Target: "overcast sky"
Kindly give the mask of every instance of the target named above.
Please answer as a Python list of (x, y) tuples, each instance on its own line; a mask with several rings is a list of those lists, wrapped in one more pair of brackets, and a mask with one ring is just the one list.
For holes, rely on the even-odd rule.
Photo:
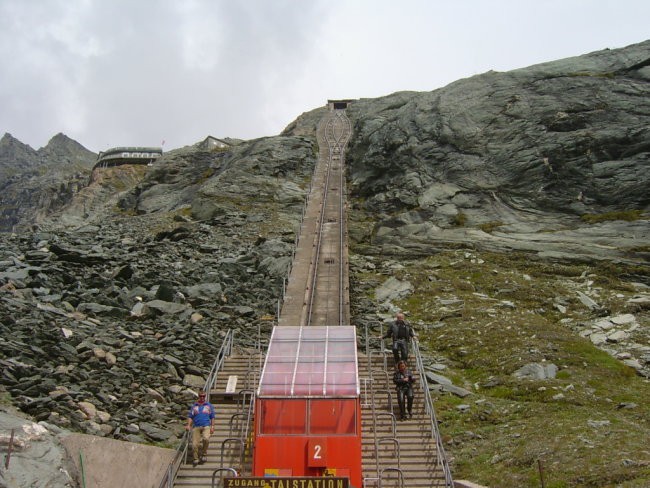
[(279, 134), (294, 118), (335, 98), (373, 98), (404, 90), (430, 91), (462, 78), (492, 70), (504, 71), (608, 48), (619, 48), (650, 38), (650, 0), (49, 0), (0, 0), (0, 137), (5, 131), (37, 150), (60, 131), (95, 152), (116, 146), (161, 146), (167, 150), (198, 142), (208, 135), (248, 139)]

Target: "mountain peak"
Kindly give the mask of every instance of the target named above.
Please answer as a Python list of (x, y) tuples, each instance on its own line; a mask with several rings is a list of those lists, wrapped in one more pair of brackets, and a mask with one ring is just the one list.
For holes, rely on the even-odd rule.
[(35, 150), (17, 139), (7, 132), (0, 140), (0, 165), (5, 166), (13, 166), (20, 167), (31, 166), (37, 154)]
[(96, 154), (82, 146), (81, 144), (62, 133), (58, 133), (49, 140), (46, 146), (38, 150), (39, 155), (46, 157), (50, 159), (54, 157), (61, 159), (82, 163), (84, 165), (92, 165), (96, 158)]
[(52, 150), (83, 151), (88, 151), (87, 149), (75, 140), (60, 132), (49, 140), (46, 146), (38, 151), (44, 150), (48, 151)]

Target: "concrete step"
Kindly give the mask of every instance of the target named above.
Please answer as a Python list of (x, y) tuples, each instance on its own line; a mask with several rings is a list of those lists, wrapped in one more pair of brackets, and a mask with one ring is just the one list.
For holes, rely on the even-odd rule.
[[(392, 354), (384, 366), (383, 360), (378, 356), (374, 356), (369, 366), (366, 355), (359, 355), (359, 374), (363, 394), (364, 386), (375, 391), (375, 412), (378, 420), (372, 421), (373, 408), (369, 404), (372, 398), (368, 391), (362, 398), (362, 470), (364, 478), (377, 478), (378, 472), (385, 468), (400, 468), (404, 477), (404, 486), (411, 488), (427, 487), (444, 485), (444, 475), (437, 465), (437, 451), (435, 443), (431, 437), (430, 420), (424, 411), (423, 392), (418, 388), (419, 382), (417, 371), (413, 370), (416, 381), (414, 389), (413, 418), (405, 421), (398, 420), (393, 424), (388, 413), (392, 413), (399, 418), (399, 409), (395, 387), (392, 382), (393, 370), (386, 371), (386, 367), (393, 368)], [(398, 486), (394, 474), (386, 473), (394, 479), (382, 479), (382, 487)], [(380, 438), (392, 438), (394, 427), (394, 438), (399, 442), (399, 457), (397, 456), (395, 443), (388, 440), (379, 443)], [(372, 483), (368, 482), (368, 486), (378, 486), (378, 482)], [(386, 390), (390, 392), (390, 402)]]
[[(369, 390), (366, 399), (362, 396), (362, 470), (364, 478), (376, 478), (378, 469), (399, 467), (403, 471), (405, 487), (414, 488), (444, 486), (444, 477), (437, 465), (437, 453), (435, 443), (431, 438), (429, 418), (425, 415), (421, 389), (415, 387), (414, 394), (413, 419), (395, 422), (395, 437), (399, 442), (399, 460), (395, 454), (395, 446), (392, 442), (379, 443), (379, 450), (375, 451), (375, 438), (392, 437), (393, 429), (389, 414), (388, 396), (385, 392), (376, 396), (377, 402), (375, 411), (378, 415), (377, 421), (373, 423), (371, 406), (367, 404), (370, 400)], [(229, 427), (232, 416), (239, 413), (240, 394), (224, 394), (230, 375), (237, 375), (237, 392), (244, 388), (245, 376), (254, 377), (249, 371), (255, 360), (251, 360), (248, 355), (236, 355), (226, 359), (223, 371), (219, 374), (215, 387), (211, 392), (211, 400), (215, 405), (216, 411), (215, 432), (211, 439), (206, 463), (193, 467), (189, 456), (190, 463), (181, 465), (174, 487), (211, 487), (213, 472), (222, 466), (233, 467), (244, 476), (250, 476), (252, 469), (252, 452), (245, 446), (244, 462), (241, 461), (239, 450), (232, 441), (224, 449), (222, 462), (222, 442), (231, 436), (237, 436), (239, 432), (232, 432)], [(372, 384), (365, 357), (360, 354), (359, 371), (363, 395), (364, 377), (367, 387), (391, 391), (394, 414), (400, 415), (391, 374), (383, 376), (383, 381), (377, 380), (382, 376), (379, 372), (384, 363), (378, 360), (373, 360)], [(398, 486), (395, 479), (384, 479), (382, 487)], [(368, 487), (379, 486), (369, 482)]]
[(225, 394), (229, 376), (237, 375), (237, 393), (246, 386), (244, 382), (252, 363), (251, 355), (235, 354), (225, 359), (223, 370), (219, 373), (215, 386), (210, 393), (210, 401), (215, 405), (215, 431), (211, 437), (207, 455), (207, 462), (193, 467), (192, 460), (191, 445), (188, 453), (187, 462), (181, 465), (174, 484), (175, 487), (211, 487), (213, 472), (222, 467), (234, 467), (240, 474), (250, 476), (252, 469), (252, 454), (246, 442), (244, 442), (244, 454), (242, 463), (240, 444), (232, 441), (223, 444), (226, 439), (239, 437), (241, 421), (235, 416), (233, 428), (231, 428), (232, 417), (241, 413), (240, 401), (241, 397), (238, 393), (232, 394)]

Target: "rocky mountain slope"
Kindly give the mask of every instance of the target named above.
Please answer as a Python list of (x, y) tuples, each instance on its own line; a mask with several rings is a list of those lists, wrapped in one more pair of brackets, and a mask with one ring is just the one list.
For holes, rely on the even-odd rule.
[[(349, 169), (352, 306), (355, 324), (379, 334), (379, 326), (399, 309), (406, 310), (419, 333), (436, 391), (440, 423), (457, 475), (493, 486), (536, 486), (539, 460), (546, 468), (548, 486), (648, 486), (650, 457), (642, 441), (650, 434), (650, 407), (642, 400), (650, 394), (650, 237), (648, 188), (650, 147), (650, 40), (621, 50), (607, 50), (505, 73), (485, 73), (428, 93), (401, 92), (383, 98), (354, 101), (347, 110), (355, 126), (347, 157)], [(325, 107), (300, 115), (280, 136), (235, 143), (225, 151), (192, 146), (168, 152), (152, 166), (97, 169), (79, 191), (61, 190), (67, 203), (42, 217), (45, 206), (24, 200), (25, 221), (39, 228), (0, 236), (0, 359), (5, 400), (41, 421), (78, 431), (138, 442), (174, 443), (182, 429), (182, 418), (195, 388), (203, 383), (225, 330), (234, 327), (243, 347), (254, 348), (270, 329), (291, 254), (317, 152), (315, 131)], [(15, 167), (34, 151), (5, 136), (6, 155)], [(30, 181), (39, 182), (29, 164)]]
[[(639, 221), (638, 216), (648, 213), (650, 202), (650, 41), (619, 50), (608, 50), (504, 73), (488, 72), (428, 93), (398, 93), (379, 99), (358, 100), (347, 110), (355, 125), (348, 156), (351, 193), (360, 200), (359, 209), (379, 218), (368, 232), (374, 246), (406, 247), (415, 253), (431, 253), (442, 243), (474, 242), (479, 247), (496, 250), (515, 249), (574, 259), (579, 256), (615, 258), (622, 260), (648, 257), (642, 242), (648, 239), (647, 220)], [(318, 110), (300, 117), (285, 133), (307, 133), (320, 114)]]
[(51, 139), (45, 147), (35, 150), (17, 140), (7, 133), (0, 140), (0, 233), (27, 227), (42, 220), (71, 201), (74, 194), (87, 185), (90, 171), (96, 160), (96, 155), (63, 134), (58, 134)]

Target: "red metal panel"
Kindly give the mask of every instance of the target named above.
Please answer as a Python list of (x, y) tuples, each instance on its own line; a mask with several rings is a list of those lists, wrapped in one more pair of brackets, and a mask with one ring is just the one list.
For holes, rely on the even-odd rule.
[(289, 435), (296, 435), (300, 434), (305, 435), (307, 431), (306, 423), (307, 419), (306, 414), (307, 401), (303, 399), (269, 399), (262, 402), (258, 403), (260, 420), (259, 430), (260, 434)]
[(327, 438), (323, 437), (312, 437), (308, 439), (307, 448), (307, 465), (310, 467), (314, 467), (323, 468), (328, 466), (327, 447)]
[[(361, 463), (361, 435), (360, 398), (324, 399), (320, 398), (302, 399), (274, 399), (258, 398), (256, 404), (256, 423), (253, 459), (253, 476), (267, 476), (271, 473), (290, 473), (293, 477), (323, 476), (327, 473), (344, 473), (349, 477), (351, 486), (360, 487), (362, 482)], [(288, 434), (264, 434), (263, 424), (272, 420), (269, 411), (275, 415), (282, 408), (289, 408), (293, 413), (301, 411), (299, 405), (308, 406), (306, 431), (313, 435), (294, 433), (293, 427), (278, 429), (293, 432)], [(321, 455), (322, 463), (314, 456)], [(266, 411), (265, 416), (257, 414)], [(320, 445), (320, 452), (315, 448)]]
[(356, 400), (352, 399), (312, 399), (309, 414), (309, 433), (312, 435), (356, 435)]

